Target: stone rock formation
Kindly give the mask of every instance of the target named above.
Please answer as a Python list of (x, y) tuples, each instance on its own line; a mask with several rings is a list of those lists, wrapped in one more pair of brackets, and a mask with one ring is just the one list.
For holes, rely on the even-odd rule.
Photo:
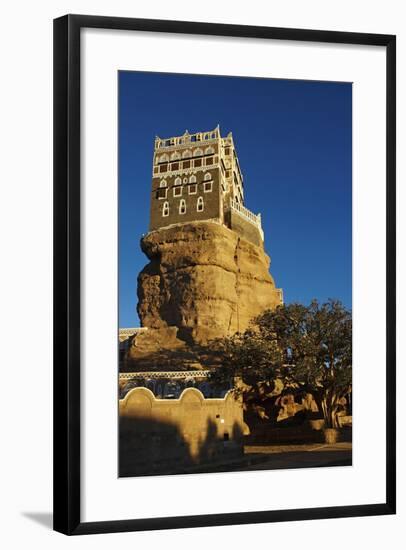
[(261, 247), (250, 243), (235, 232), (218, 223), (206, 221), (172, 226), (148, 233), (141, 241), (141, 248), (150, 261), (138, 276), (138, 311), (142, 326), (149, 327), (145, 339), (154, 333), (162, 348), (182, 347), (185, 342), (189, 345), (206, 345), (210, 340), (244, 331), (252, 319), (265, 310), (274, 308), (282, 303), (281, 291), (275, 288), (275, 283), (269, 272), (270, 259)]

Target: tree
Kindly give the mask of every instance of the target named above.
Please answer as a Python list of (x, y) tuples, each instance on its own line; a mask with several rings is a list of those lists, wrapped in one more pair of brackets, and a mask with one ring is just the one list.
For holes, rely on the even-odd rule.
[(224, 352), (224, 365), (216, 376), (232, 375), (247, 379), (256, 380), (256, 386), (262, 381), (282, 380), (283, 384), (301, 392), (311, 393), (324, 417), (326, 427), (338, 427), (337, 415), (343, 398), (351, 391), (352, 369), (352, 322), (351, 313), (339, 301), (331, 300), (321, 305), (314, 299), (308, 307), (297, 303), (278, 307), (275, 311), (268, 311), (257, 318), (249, 330), (217, 344), (218, 348)]
[(259, 394), (263, 385), (272, 383), (278, 376), (277, 366), (282, 362), (282, 354), (276, 343), (275, 339), (266, 338), (256, 326), (242, 333), (238, 333), (228, 338), (219, 339), (212, 343), (212, 348), (221, 358), (221, 365), (212, 372), (212, 381), (221, 383), (232, 379), (240, 381), (236, 388), (237, 393), (247, 391)]

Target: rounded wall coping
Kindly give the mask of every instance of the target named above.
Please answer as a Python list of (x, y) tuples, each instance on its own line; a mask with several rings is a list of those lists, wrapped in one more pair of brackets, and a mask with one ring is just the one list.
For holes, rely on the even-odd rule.
[(225, 394), (223, 398), (219, 398), (225, 401), (227, 400), (234, 399), (234, 389), (229, 389), (231, 390), (228, 390), (226, 394)]
[(131, 389), (130, 389), (123, 399), (120, 399), (119, 402), (121, 404), (126, 404), (128, 400), (132, 398), (137, 393), (146, 396), (151, 402), (157, 399), (155, 397), (151, 390), (145, 387), (136, 387)]
[(199, 389), (192, 387), (188, 387), (190, 388), (185, 388), (180, 395), (178, 401), (186, 400), (189, 395), (195, 395), (200, 401), (201, 402), (205, 401), (204, 395), (202, 393)]
[(135, 387), (128, 391), (128, 392), (123, 398), (119, 400), (119, 405), (124, 406), (130, 398), (136, 392), (144, 395), (148, 397), (152, 402), (159, 403), (178, 403), (188, 395), (188, 394), (193, 393), (199, 398), (201, 402), (208, 402), (212, 403), (216, 401), (224, 403), (231, 398), (233, 398), (233, 389), (227, 391), (224, 397), (214, 398), (205, 398), (201, 391), (196, 388), (191, 387), (185, 388), (177, 399), (164, 399), (156, 398), (152, 391), (145, 387)]

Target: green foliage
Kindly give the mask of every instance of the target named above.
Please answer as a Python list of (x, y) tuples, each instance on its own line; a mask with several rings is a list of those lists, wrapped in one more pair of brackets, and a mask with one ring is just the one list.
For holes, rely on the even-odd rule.
[(221, 341), (217, 341), (214, 345), (224, 358), (222, 367), (216, 372), (215, 377), (239, 377), (247, 384), (259, 386), (262, 382), (268, 382), (279, 378), (285, 386), (312, 394), (323, 414), (327, 426), (335, 427), (337, 423), (336, 414), (340, 400), (351, 390), (352, 368), (352, 322), (351, 313), (339, 301), (331, 300), (321, 305), (315, 299), (308, 307), (297, 303), (278, 307), (275, 311), (268, 311), (257, 318), (250, 329), (243, 333)]

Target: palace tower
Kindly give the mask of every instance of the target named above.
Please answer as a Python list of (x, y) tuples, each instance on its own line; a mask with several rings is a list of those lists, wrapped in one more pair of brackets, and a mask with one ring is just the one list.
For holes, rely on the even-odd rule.
[(183, 135), (164, 139), (157, 137), (155, 143), (153, 162), (152, 192), (150, 218), (150, 232), (176, 224), (211, 220), (229, 227), (257, 246), (263, 246), (263, 235), (260, 215), (255, 215), (244, 206), (244, 188), (243, 177), (231, 132), (225, 137), (221, 136), (219, 126), (212, 131), (189, 134), (187, 130)]

